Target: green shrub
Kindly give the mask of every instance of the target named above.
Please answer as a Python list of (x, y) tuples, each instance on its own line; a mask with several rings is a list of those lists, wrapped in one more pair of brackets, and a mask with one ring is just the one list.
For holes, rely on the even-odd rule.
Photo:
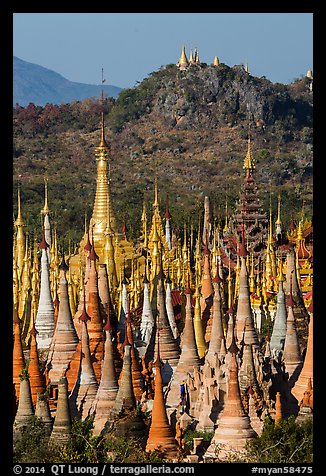
[(250, 457), (253, 461), (261, 463), (312, 463), (313, 459), (313, 423), (311, 418), (301, 423), (296, 422), (294, 415), (276, 424), (271, 418), (267, 417), (264, 422), (264, 426), (263, 431), (260, 437), (247, 443), (247, 449)]
[(159, 451), (154, 451), (146, 452), (143, 447), (143, 443), (141, 439), (129, 436), (128, 437), (120, 435), (118, 436), (113, 433), (107, 435), (106, 441), (107, 457), (106, 461), (112, 463), (143, 463), (164, 462), (165, 460)]
[(72, 423), (72, 437), (68, 445), (60, 446), (50, 442), (46, 430), (44, 423), (38, 417), (31, 417), (31, 419), (18, 436), (15, 436), (13, 444), (13, 463), (102, 463), (106, 462), (123, 463), (127, 462), (134, 463), (140, 462), (159, 463), (165, 461), (164, 457), (157, 451), (146, 452), (144, 448), (144, 441), (131, 436), (117, 436), (112, 432), (104, 437), (100, 435), (95, 437), (93, 434), (93, 418), (90, 418), (85, 421), (74, 419)]
[(185, 444), (191, 449), (193, 446), (193, 438), (203, 438), (204, 441), (210, 443), (214, 435), (214, 432), (207, 432), (195, 430), (189, 428), (185, 430), (184, 436)]
[(26, 427), (23, 428), (18, 436), (14, 437), (13, 446), (13, 463), (40, 463), (53, 462), (55, 458), (55, 452), (48, 445), (49, 438), (46, 432), (46, 428), (42, 420), (36, 417), (31, 417)]

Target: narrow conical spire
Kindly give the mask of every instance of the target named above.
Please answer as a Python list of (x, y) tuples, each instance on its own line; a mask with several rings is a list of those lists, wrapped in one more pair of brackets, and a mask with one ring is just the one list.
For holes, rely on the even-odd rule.
[(201, 287), (201, 302), (202, 316), (203, 326), (205, 330), (204, 338), (206, 342), (210, 342), (212, 321), (213, 316), (212, 314), (212, 310), (214, 291), (211, 274), (210, 253), (211, 255), (208, 245), (209, 240), (207, 231), (206, 233), (205, 247), (203, 251), (204, 257), (203, 269), (201, 281), (202, 286)]
[(109, 157), (109, 148), (105, 138), (105, 131), (104, 114), (102, 111), (101, 116), (101, 133), (99, 146), (95, 149), (97, 166), (97, 181), (95, 198), (92, 216), (90, 224), (93, 231), (94, 242), (102, 263), (104, 254), (105, 240), (105, 235), (108, 223), (108, 218), (110, 215), (110, 224), (115, 232), (115, 222), (112, 207), (110, 192), (109, 165), (108, 167)]
[[(202, 241), (208, 248), (211, 234), (212, 223), (211, 225), (211, 214), (210, 201), (209, 196), (205, 196), (204, 201), (204, 218), (202, 234)], [(205, 254), (205, 249), (204, 252)]]
[(193, 297), (195, 301), (194, 312), (194, 327), (196, 343), (199, 358), (201, 359), (205, 354), (207, 350), (208, 346), (205, 340), (204, 331), (201, 315), (200, 297), (199, 284), (197, 282), (195, 292)]
[(100, 306), (100, 299), (98, 289), (98, 275), (96, 267), (97, 256), (95, 252), (94, 241), (92, 238), (92, 248), (90, 252), (91, 267), (90, 267), (87, 286), (88, 294), (87, 313), (90, 317), (90, 321), (87, 326), (91, 356), (92, 356), (94, 371), (98, 382), (100, 381), (101, 373), (101, 363), (103, 359), (104, 351), (104, 344), (103, 321)]
[[(121, 373), (119, 380), (119, 388), (113, 405), (110, 414), (110, 418), (115, 418), (123, 409), (128, 411), (136, 409), (136, 401), (133, 389), (132, 377), (131, 358), (131, 346), (127, 340), (124, 348), (124, 352), (123, 365)], [(126, 340), (128, 338), (126, 332)]]
[(173, 249), (172, 248), (172, 238), (171, 221), (171, 217), (169, 209), (169, 198), (167, 194), (166, 207), (166, 209), (164, 217), (165, 219), (165, 236), (169, 250)]
[(276, 393), (275, 412), (275, 419), (274, 417), (275, 424), (277, 424), (282, 421), (283, 416), (281, 398), (281, 393), (279, 392)]
[(101, 132), (100, 143), (98, 147), (99, 148), (108, 149), (108, 145), (105, 138), (105, 124), (104, 113), (102, 110), (101, 115)]
[(50, 264), (51, 262), (51, 244), (52, 246), (51, 228), (49, 216), (50, 214), (50, 209), (48, 205), (48, 180), (45, 176), (44, 180), (45, 188), (45, 197), (44, 206), (42, 210), (41, 209), (41, 213), (44, 217), (43, 220), (43, 224), (44, 236), (45, 240), (48, 245), (47, 251), (49, 262)]
[(28, 372), (30, 376), (30, 385), (32, 397), (33, 404), (35, 408), (38, 393), (42, 394), (46, 391), (45, 379), (43, 374), (40, 369), (40, 365), (38, 353), (36, 335), (37, 337), (37, 332), (35, 326), (34, 321), (30, 333), (31, 337), (30, 346), (29, 362), (28, 367)]
[(179, 387), (181, 383), (187, 376), (189, 374), (193, 377), (194, 367), (198, 368), (200, 364), (196, 343), (193, 319), (192, 300), (192, 294), (188, 281), (188, 286), (185, 292), (186, 297), (185, 322), (184, 328), (181, 337), (181, 352), (178, 363), (172, 377), (170, 388), (167, 397), (167, 404), (171, 406), (178, 406), (180, 399)]
[(146, 452), (157, 450), (162, 451), (167, 459), (173, 459), (177, 456), (178, 448), (177, 443), (174, 437), (172, 429), (169, 423), (164, 400), (163, 387), (163, 383), (161, 367), (160, 348), (159, 340), (157, 346), (157, 356), (154, 364), (156, 369), (155, 378), (155, 389), (150, 428), (146, 446)]
[(255, 168), (255, 164), (252, 152), (251, 144), (251, 140), (250, 121), (248, 117), (248, 139), (247, 152), (244, 161), (243, 169), (247, 170), (247, 174), (250, 175), (252, 170)]
[(275, 222), (276, 228), (276, 235), (278, 235), (282, 233), (282, 229), (281, 212), (281, 195), (279, 192), (278, 197), (278, 211), (277, 218)]
[(166, 308), (169, 321), (172, 331), (173, 335), (176, 340), (179, 335), (179, 333), (176, 322), (174, 312), (172, 300), (171, 280), (168, 271), (168, 274), (166, 280)]
[(302, 399), (308, 383), (310, 379), (310, 381), (313, 386), (313, 320), (312, 303), (309, 309), (308, 308), (310, 315), (307, 347), (303, 366), (299, 376), (291, 392), (297, 400), (298, 403), (300, 403)]
[(195, 48), (194, 55), (195, 53), (195, 57), (194, 59), (196, 64), (200, 64), (199, 54), (197, 48)]
[(236, 316), (236, 324), (237, 336), (238, 342), (241, 342), (244, 337), (244, 343), (253, 344), (259, 346), (258, 336), (254, 326), (254, 322), (251, 308), (250, 299), (250, 295), (248, 278), (248, 274), (246, 266), (245, 256), (241, 255), (241, 265), (239, 277), (239, 292), (237, 309)]
[(141, 372), (141, 368), (139, 356), (138, 352), (135, 347), (134, 343), (134, 339), (130, 312), (130, 308), (129, 306), (126, 322), (125, 341), (123, 347), (130, 344), (131, 348), (131, 359), (132, 367), (131, 365), (132, 374), (132, 378), (133, 390), (136, 402), (140, 402), (144, 389), (143, 380), (143, 376)]
[(290, 289), (290, 281), (292, 288), (292, 298), (294, 301), (296, 307), (300, 306), (304, 307), (302, 296), (299, 286), (297, 275), (297, 271), (296, 260), (295, 252), (293, 248), (290, 248), (287, 254), (286, 261), (286, 281), (285, 294), (289, 297)]
[(221, 345), (224, 338), (222, 307), (220, 290), (219, 285), (220, 278), (217, 271), (216, 275), (213, 281), (215, 291), (213, 299), (213, 316), (212, 323), (210, 340), (209, 344), (208, 351), (204, 359), (209, 362), (212, 367), (216, 359), (216, 353), (220, 358)]
[(89, 416), (93, 401), (96, 396), (98, 388), (98, 384), (92, 363), (89, 342), (89, 337), (87, 327), (87, 322), (89, 318), (85, 312), (80, 318), (82, 322), (81, 355), (78, 376), (74, 387), (69, 398), (70, 406), (73, 417), (78, 417), (84, 419)]
[(22, 218), (21, 207), (21, 200), (20, 187), (20, 183), (18, 183), (17, 192), (17, 217), (15, 221), (15, 225), (18, 226), (23, 226), (24, 224), (24, 222)]
[(204, 256), (203, 273), (202, 279), (201, 294), (205, 299), (212, 295), (213, 295), (214, 291), (212, 283), (210, 264), (210, 253), (207, 242), (208, 240), (208, 235), (206, 235), (206, 240), (204, 252)]
[(100, 309), (101, 316), (105, 319), (105, 308), (106, 304), (110, 302), (109, 281), (108, 283), (107, 265), (105, 264), (99, 264), (98, 267), (98, 290)]
[(186, 308), (185, 323), (183, 331), (181, 337), (181, 352), (178, 364), (175, 373), (176, 374), (180, 372), (185, 376), (186, 373), (193, 373), (193, 366), (199, 366), (199, 360), (195, 337), (193, 318), (192, 297), (192, 293), (188, 281), (188, 286), (185, 292), (186, 298)]
[(227, 312), (228, 316), (228, 323), (227, 334), (226, 345), (228, 352), (233, 352), (237, 354), (239, 350), (236, 344), (236, 339), (235, 318), (235, 313), (232, 304), (232, 302)]
[(14, 333), (13, 356), (13, 376), (14, 392), (16, 396), (16, 401), (18, 404), (19, 397), (20, 379), (20, 375), (26, 364), (24, 356), (21, 336), (21, 332), (20, 321), (17, 308), (16, 309), (14, 319)]
[(144, 282), (143, 297), (143, 301), (142, 314), (140, 328), (141, 337), (144, 342), (148, 345), (150, 341), (154, 325), (154, 318), (150, 298), (149, 282), (147, 278), (146, 269), (145, 270), (145, 274), (143, 284)]
[(190, 48), (189, 63), (189, 64), (193, 64), (195, 61), (193, 54), (192, 48), (191, 50)]
[(20, 182), (18, 183), (17, 196), (17, 217), (14, 223), (16, 228), (15, 245), (15, 256), (17, 268), (18, 281), (20, 281), (21, 276), (22, 272), (25, 253), (25, 238), (23, 229), (25, 225), (22, 217), (21, 208)]
[(286, 334), (286, 327), (287, 315), (285, 298), (285, 294), (283, 289), (283, 285), (284, 279), (282, 271), (282, 263), (280, 259), (278, 279), (279, 283), (279, 288), (277, 298), (277, 302), (276, 313), (273, 325), (273, 329), (271, 338), (270, 343), (270, 347), (272, 351), (283, 352)]
[(44, 185), (45, 189), (44, 194), (44, 206), (41, 212), (44, 215), (49, 214), (51, 211), (48, 204), (48, 178), (44, 177)]
[(92, 411), (95, 415), (94, 422), (94, 435), (98, 435), (105, 425), (106, 421), (107, 421), (116, 398), (119, 387), (117, 381), (117, 377), (114, 365), (114, 359), (112, 341), (112, 333), (109, 315), (109, 304), (107, 304), (107, 322), (105, 328), (105, 332), (106, 336), (104, 358), (100, 383), (95, 399), (92, 406)]
[(37, 336), (37, 342), (39, 351), (48, 351), (54, 331), (54, 309), (53, 300), (51, 292), (50, 277), (49, 263), (47, 251), (48, 245), (45, 239), (44, 229), (43, 227), (42, 239), (39, 246), (42, 250), (41, 261), (41, 273), (40, 294), (38, 307), (35, 324), (36, 329), (38, 333)]
[(290, 291), (288, 300), (287, 304), (288, 308), (287, 325), (285, 341), (284, 345), (283, 358), (285, 365), (286, 370), (289, 375), (290, 386), (294, 386), (293, 385), (297, 379), (302, 368), (302, 360), (299, 343), (298, 336), (295, 323), (295, 318), (293, 309), (294, 305), (292, 294), (292, 276), (291, 274), (290, 283)]
[(129, 304), (129, 296), (127, 286), (128, 283), (125, 272), (125, 268), (124, 266), (123, 273), (123, 277), (120, 282), (121, 286), (120, 299), (120, 307), (118, 324), (117, 329), (119, 333), (119, 339), (121, 343), (124, 341), (125, 335), (125, 322), (128, 314)]

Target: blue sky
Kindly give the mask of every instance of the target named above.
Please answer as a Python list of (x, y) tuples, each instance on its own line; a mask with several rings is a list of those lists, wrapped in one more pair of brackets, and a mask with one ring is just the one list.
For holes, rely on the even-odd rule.
[(220, 61), (230, 66), (248, 63), (249, 71), (256, 76), (265, 76), (273, 82), (289, 83), (307, 72), (308, 68), (313, 69), (313, 13), (14, 13), (13, 18), (13, 54), (26, 61), (32, 62), (53, 70), (72, 81), (93, 84), (100, 84), (102, 67), (106, 83), (125, 88), (134, 86), (152, 72), (168, 64), (177, 62), (184, 43), (188, 57), (190, 48), (197, 48), (201, 62), (212, 63), (215, 55), (219, 56)]

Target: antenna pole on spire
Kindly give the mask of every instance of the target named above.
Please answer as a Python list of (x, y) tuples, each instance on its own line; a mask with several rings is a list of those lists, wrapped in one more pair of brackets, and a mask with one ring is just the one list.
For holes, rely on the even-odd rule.
[(103, 76), (104, 72), (103, 73), (103, 68), (102, 66), (101, 75), (101, 96), (102, 110), (103, 108), (104, 99), (103, 88), (103, 84), (105, 81)]

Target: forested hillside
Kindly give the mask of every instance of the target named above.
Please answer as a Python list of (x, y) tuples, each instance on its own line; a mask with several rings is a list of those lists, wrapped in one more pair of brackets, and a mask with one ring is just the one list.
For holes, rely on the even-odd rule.
[(247, 149), (249, 116), (252, 150), (256, 165), (254, 173), (263, 205), (268, 209), (271, 200), (274, 213), (277, 207), (277, 194), (282, 193), (282, 220), (288, 224), (292, 210), (297, 218), (301, 212), (303, 200), (305, 213), (311, 218), (313, 155), (312, 93), (309, 89), (308, 78), (300, 78), (289, 85), (274, 84), (265, 78), (252, 77), (240, 66), (230, 67), (222, 64), (218, 68), (202, 64), (180, 72), (175, 65), (169, 65), (151, 74), (135, 88), (122, 90), (117, 99), (105, 99), (103, 106), (99, 100), (92, 99), (59, 105), (14, 107), (14, 214), (16, 210), (17, 181), (20, 175), (23, 216), (30, 229), (40, 233), (41, 220), (40, 211), (43, 205), (44, 177), (48, 176), (49, 204), (60, 235), (79, 240), (83, 232), (85, 209), (91, 215), (96, 187), (96, 165), (94, 148), (99, 144), (101, 112), (104, 107), (107, 139), (110, 146), (110, 165), (113, 206), (121, 225), (125, 216), (129, 236), (136, 238), (139, 232), (141, 212), (145, 200), (150, 215), (152, 211), (154, 176), (157, 172), (161, 212), (165, 210), (166, 197), (168, 193), (172, 220), (182, 229), (184, 221), (198, 225), (198, 213), (202, 211), (204, 195), (210, 196), (215, 218), (224, 219), (226, 194), (228, 198), (230, 212), (238, 197), (244, 175), (243, 162)]

